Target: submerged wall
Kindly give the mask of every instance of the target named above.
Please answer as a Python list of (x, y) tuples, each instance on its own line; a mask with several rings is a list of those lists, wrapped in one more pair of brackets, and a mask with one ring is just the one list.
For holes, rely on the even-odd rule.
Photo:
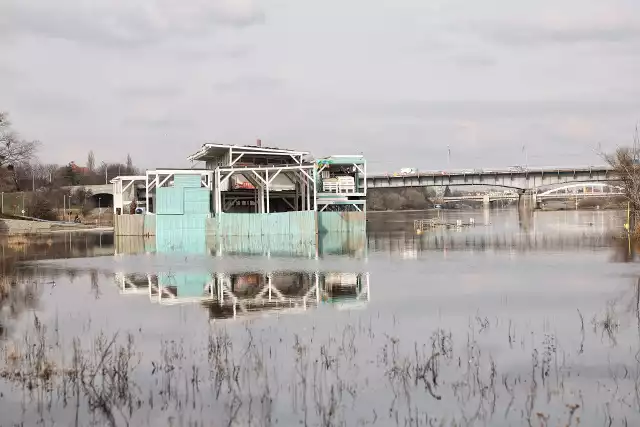
[(157, 187), (155, 199), (156, 215), (116, 215), (115, 220), (115, 234), (119, 236), (156, 235), (158, 248), (170, 248), (176, 245), (181, 245), (185, 248), (205, 248), (205, 236), (210, 235), (218, 237), (229, 236), (282, 236), (303, 237), (304, 242), (308, 237), (326, 233), (363, 233), (366, 229), (366, 214), (362, 212), (329, 212), (299, 211), (268, 213), (219, 213), (213, 218), (210, 209), (211, 191), (201, 187), (201, 177), (197, 175), (185, 175), (175, 174), (173, 187)]
[(294, 212), (268, 213), (261, 214), (235, 213), (221, 213), (209, 223), (210, 227), (207, 232), (216, 236), (263, 236), (267, 235), (286, 236), (312, 236), (317, 233), (316, 226), (316, 212), (312, 211), (296, 211)]
[(318, 212), (318, 234), (337, 232), (342, 233), (364, 233), (366, 230), (366, 212)]
[(156, 234), (156, 217), (152, 215), (114, 215), (114, 234), (117, 236), (152, 236)]

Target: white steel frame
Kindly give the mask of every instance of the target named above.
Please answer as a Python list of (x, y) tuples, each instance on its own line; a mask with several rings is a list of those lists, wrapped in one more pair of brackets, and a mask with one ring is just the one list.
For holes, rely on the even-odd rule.
[[(254, 146), (244, 146), (208, 143), (203, 145), (201, 149), (187, 158), (191, 161), (206, 161), (206, 159), (200, 159), (199, 157), (206, 155), (211, 148), (228, 149), (228, 154), (229, 164), (223, 166), (226, 167), (232, 166), (236, 163), (245, 155), (263, 155), (280, 156), (293, 159), (293, 161), (299, 165), (303, 165), (303, 156), (310, 154), (307, 152), (274, 148)], [(238, 156), (234, 160), (234, 153)]]
[(142, 178), (145, 180), (146, 194), (146, 205), (148, 210), (149, 202), (149, 197), (153, 189), (168, 186), (171, 178), (172, 178), (176, 175), (201, 175), (201, 186), (207, 188), (211, 191), (213, 190), (213, 179), (214, 171), (210, 170), (180, 169), (160, 169), (154, 170), (146, 171), (146, 175)]
[[(358, 171), (355, 177), (355, 187), (361, 181), (365, 183), (363, 188), (356, 192), (349, 189), (343, 189), (338, 184), (336, 191), (322, 192), (325, 195), (335, 196), (335, 198), (324, 198), (318, 199), (317, 204), (320, 206), (318, 211), (323, 212), (330, 206), (353, 206), (356, 211), (366, 212), (367, 176), (367, 165), (365, 160), (363, 159), (362, 163), (349, 162), (341, 163), (325, 164), (318, 169), (317, 176), (320, 177), (322, 172), (328, 167), (333, 165), (352, 166)], [(335, 159), (359, 157), (351, 155), (335, 155), (329, 157)], [(349, 200), (347, 197), (362, 197), (362, 199)]]
[[(114, 178), (110, 181), (113, 187), (113, 212), (115, 215), (119, 207), (124, 215), (124, 193), (128, 190), (138, 182), (144, 182), (147, 176), (141, 175), (132, 175), (130, 176), (119, 176)], [(147, 209), (148, 207), (148, 200), (147, 202)], [(134, 196), (135, 198), (135, 191)]]
[[(224, 209), (222, 202), (222, 187), (234, 174), (242, 174), (248, 180), (254, 180), (258, 197), (256, 208), (261, 213), (270, 213), (270, 198), (271, 186), (275, 178), (282, 173), (290, 179), (296, 188), (296, 196), (294, 206), (287, 202), (293, 210), (312, 211), (317, 211), (317, 193), (315, 164), (299, 164), (286, 166), (244, 167), (239, 168), (229, 167), (217, 167), (214, 171), (213, 189), (214, 193), (214, 214), (223, 213)], [(302, 206), (298, 210), (298, 190), (302, 200)]]
[[(215, 302), (222, 306), (231, 306), (233, 310), (233, 319), (237, 319), (238, 315), (248, 316), (256, 312), (265, 313), (263, 312), (303, 311), (319, 305), (329, 290), (325, 282), (325, 276), (328, 272), (307, 273), (311, 284), (303, 296), (292, 297), (284, 295), (273, 282), (273, 273), (264, 273), (265, 283), (255, 296), (247, 298), (238, 297), (232, 290), (231, 281), (231, 275), (226, 273), (212, 273), (210, 280), (203, 285), (203, 295), (198, 297), (177, 297), (165, 291), (166, 285), (155, 283), (151, 274), (147, 274), (148, 282), (148, 295), (151, 302), (166, 305), (188, 304), (209, 301)], [(370, 302), (370, 292), (369, 273), (357, 273), (355, 302)], [(123, 286), (122, 273), (116, 277), (116, 282), (119, 287)], [(135, 294), (143, 294), (146, 290), (140, 289)]]

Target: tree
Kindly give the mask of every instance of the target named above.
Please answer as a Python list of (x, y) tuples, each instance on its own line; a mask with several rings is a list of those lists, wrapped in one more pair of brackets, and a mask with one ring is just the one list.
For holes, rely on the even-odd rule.
[(623, 188), (625, 196), (631, 205), (631, 210), (637, 214), (640, 209), (640, 165), (635, 159), (634, 153), (628, 148), (619, 148), (614, 155), (604, 156), (613, 169), (613, 173), (619, 180)]
[(6, 113), (0, 113), (0, 167), (4, 167), (12, 171), (16, 165), (27, 163), (33, 158), (39, 144), (37, 141), (29, 141), (20, 138), (19, 134), (11, 129), (11, 124)]
[(71, 185), (79, 185), (80, 181), (80, 175), (75, 171), (71, 164), (70, 164), (65, 167), (64, 177), (67, 182)]
[(95, 158), (94, 153), (91, 149), (88, 154), (87, 160), (87, 164), (86, 166), (89, 172), (93, 173), (95, 169)]
[(125, 174), (128, 175), (134, 175), (135, 173), (132, 159), (129, 153), (128, 155), (127, 153), (126, 168)]

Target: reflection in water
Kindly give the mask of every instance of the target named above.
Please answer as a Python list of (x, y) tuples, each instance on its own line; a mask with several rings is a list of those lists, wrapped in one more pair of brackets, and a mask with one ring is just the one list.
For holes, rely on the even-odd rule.
[(306, 238), (286, 236), (227, 236), (221, 237), (207, 236), (191, 233), (182, 233), (173, 240), (163, 239), (154, 237), (130, 236), (115, 236), (115, 255), (121, 255), (147, 253), (156, 253), (207, 254), (220, 257), (232, 255), (278, 257), (300, 257), (309, 258), (328, 255), (345, 255), (355, 257), (365, 257), (367, 252), (366, 241), (366, 234), (362, 233), (351, 234), (345, 233), (336, 233), (324, 234), (311, 238)]
[(114, 279), (123, 295), (148, 295), (151, 302), (162, 304), (181, 304), (198, 302), (209, 311), (210, 320), (243, 317), (256, 313), (304, 311), (322, 304), (330, 304), (340, 308), (357, 308), (369, 301), (369, 273), (307, 272), (289, 272), (250, 272), (199, 274), (187, 273), (135, 274), (117, 273)]
[[(216, 242), (189, 240), (157, 244), (153, 239), (116, 240), (118, 256), (8, 265), (4, 272), (5, 286), (0, 298), (0, 320), (8, 332), (0, 343), (0, 411), (3, 425), (297, 425), (396, 425), (415, 426), (452, 425), (612, 425), (623, 426), (640, 425), (640, 363), (637, 357), (640, 339), (640, 285), (633, 245), (611, 238), (620, 222), (605, 212), (534, 213), (525, 230), (515, 212), (489, 212), (486, 226), (417, 235), (405, 232), (371, 233), (364, 241), (343, 235), (314, 244), (241, 239)], [(34, 244), (34, 254), (16, 242), (10, 259), (50, 257), (45, 243)], [(67, 245), (57, 255), (79, 253), (80, 242)], [(370, 274), (376, 281), (376, 299), (370, 300)], [(257, 316), (304, 311), (302, 316)], [(350, 312), (320, 307), (364, 307)], [(485, 213), (456, 212), (461, 219)], [(446, 259), (441, 254), (453, 249)]]

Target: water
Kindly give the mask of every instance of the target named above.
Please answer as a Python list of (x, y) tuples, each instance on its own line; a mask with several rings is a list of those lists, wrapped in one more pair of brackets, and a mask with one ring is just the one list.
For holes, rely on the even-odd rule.
[(480, 425), (637, 425), (640, 421), (640, 318), (638, 311), (640, 270), (634, 261), (634, 246), (611, 238), (621, 233), (624, 213), (608, 211), (537, 212), (524, 217), (510, 211), (445, 212), (448, 221), (476, 219), (476, 227), (431, 231), (416, 236), (412, 222), (435, 213), (372, 214), (368, 236), (332, 236), (320, 241), (318, 252), (310, 242), (213, 241), (199, 254), (184, 240), (172, 248), (147, 239), (115, 239), (108, 235), (72, 236), (37, 242), (16, 241), (3, 243), (6, 286), (0, 309), (0, 425), (257, 425), (379, 425), (383, 426)]

